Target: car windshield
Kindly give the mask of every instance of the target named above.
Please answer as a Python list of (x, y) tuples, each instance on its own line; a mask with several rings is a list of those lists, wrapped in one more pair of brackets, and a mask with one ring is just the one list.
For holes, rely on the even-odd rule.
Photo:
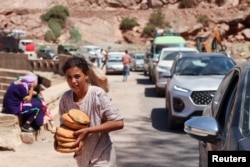
[(48, 50), (45, 52), (50, 53), (56, 53), (52, 50)]
[(96, 51), (100, 49), (101, 48), (87, 48), (87, 52)]
[(160, 59), (163, 60), (167, 60), (165, 61), (170, 60), (174, 60), (175, 59), (177, 55), (184, 53), (198, 53), (194, 51), (163, 51)]
[(121, 62), (122, 60), (122, 55), (117, 55), (115, 54), (113, 55), (114, 54), (108, 56), (108, 62)]
[(183, 47), (186, 45), (184, 44), (169, 44), (165, 45), (156, 45), (155, 48), (155, 54), (160, 54), (163, 48), (174, 47)]
[(135, 56), (135, 59), (140, 60), (144, 60), (144, 57), (146, 56), (142, 55), (139, 55)]
[(230, 69), (235, 65), (233, 61), (230, 58), (226, 57), (210, 57), (200, 56), (202, 57), (196, 56), (198, 57), (188, 57), (180, 58), (176, 65), (175, 72), (176, 75), (223, 75), (227, 74)]

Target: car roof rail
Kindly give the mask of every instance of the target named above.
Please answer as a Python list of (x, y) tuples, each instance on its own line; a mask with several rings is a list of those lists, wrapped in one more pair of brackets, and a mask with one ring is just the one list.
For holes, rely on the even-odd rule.
[(231, 57), (230, 54), (229, 54), (226, 52), (220, 52), (223, 54), (228, 57)]

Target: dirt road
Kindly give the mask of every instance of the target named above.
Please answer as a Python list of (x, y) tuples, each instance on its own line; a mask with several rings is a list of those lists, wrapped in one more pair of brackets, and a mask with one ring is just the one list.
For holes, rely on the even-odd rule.
[[(166, 116), (164, 98), (159, 98), (155, 96), (154, 85), (150, 83), (147, 77), (143, 76), (142, 72), (131, 72), (131, 73), (127, 82), (122, 82), (122, 75), (109, 75), (110, 91), (109, 93), (114, 103), (119, 109), (124, 118), (125, 124), (124, 129), (117, 131), (111, 133), (117, 152), (117, 159), (118, 167), (170, 167), (174, 166), (179, 167), (189, 167), (198, 166), (198, 159), (197, 142), (191, 138), (181, 130), (173, 132), (168, 130), (166, 127)], [(72, 158), (73, 154), (65, 154), (54, 151), (53, 144), (53, 134), (48, 131), (44, 131), (39, 140), (31, 145), (24, 144), (17, 148), (15, 152), (9, 151), (0, 151), (0, 167), (72, 167), (76, 166), (75, 160)], [(55, 125), (59, 126), (58, 116), (55, 116)], [(56, 112), (58, 108), (54, 108), (52, 112)]]

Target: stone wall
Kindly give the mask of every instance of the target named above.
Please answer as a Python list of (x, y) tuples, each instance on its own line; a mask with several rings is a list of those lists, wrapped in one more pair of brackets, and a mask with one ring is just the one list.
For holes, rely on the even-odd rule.
[(24, 54), (10, 53), (0, 53), (0, 59), (1, 59), (0, 63), (0, 67), (2, 68), (11, 69), (28, 70), (29, 68), (29, 66), (28, 55)]

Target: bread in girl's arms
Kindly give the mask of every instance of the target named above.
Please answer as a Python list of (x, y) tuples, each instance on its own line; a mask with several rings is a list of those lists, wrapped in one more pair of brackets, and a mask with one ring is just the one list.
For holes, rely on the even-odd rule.
[(88, 125), (89, 125), (90, 121), (89, 117), (88, 116), (85, 112), (78, 109), (70, 109), (68, 113), (71, 118), (75, 121), (81, 124)]
[(77, 147), (63, 147), (58, 145), (56, 148), (56, 151), (63, 153), (70, 153), (77, 152), (79, 149), (78, 145)]
[(57, 141), (64, 142), (75, 142), (76, 140), (76, 138), (68, 138), (61, 136), (57, 133), (56, 132), (55, 138)]
[(68, 138), (75, 139), (74, 132), (73, 130), (69, 129), (64, 126), (60, 126), (62, 127), (57, 127), (56, 130), (56, 134), (63, 137)]
[(69, 113), (64, 113), (62, 116), (63, 124), (67, 127), (74, 130), (77, 130), (88, 127), (88, 125), (82, 124), (81, 124), (78, 122), (72, 119), (74, 118), (70, 117)]
[(58, 146), (61, 146), (67, 148), (72, 148), (75, 144), (75, 142), (69, 142), (57, 141)]

